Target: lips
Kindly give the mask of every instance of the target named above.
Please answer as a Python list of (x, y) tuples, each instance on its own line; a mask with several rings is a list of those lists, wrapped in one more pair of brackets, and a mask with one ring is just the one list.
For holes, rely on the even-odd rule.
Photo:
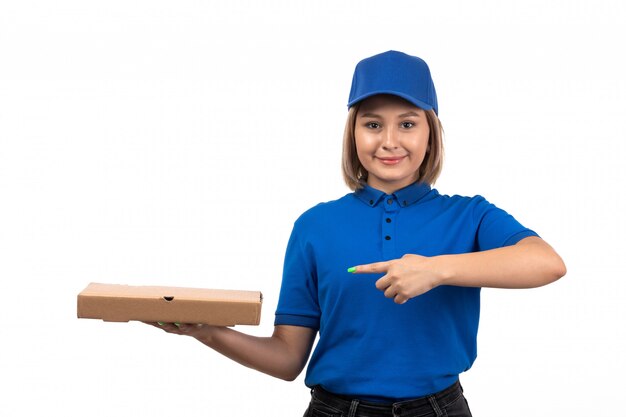
[(394, 156), (392, 157), (376, 157), (380, 162), (386, 165), (396, 165), (400, 163), (407, 156)]

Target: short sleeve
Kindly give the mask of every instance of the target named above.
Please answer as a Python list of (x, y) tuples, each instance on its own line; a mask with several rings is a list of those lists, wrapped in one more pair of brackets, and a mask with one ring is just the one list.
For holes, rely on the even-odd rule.
[(512, 215), (490, 203), (481, 196), (475, 196), (476, 204), (474, 211), (474, 219), (477, 225), (476, 238), (477, 247), (481, 251), (513, 245), (525, 238), (531, 236), (539, 236), (536, 232), (521, 225)]
[(296, 221), (287, 246), (284, 262), (282, 284), (275, 319), (275, 325), (294, 325), (319, 329), (320, 319), (320, 310), (317, 293), (317, 280), (314, 256), (312, 246), (306, 240), (302, 225)]

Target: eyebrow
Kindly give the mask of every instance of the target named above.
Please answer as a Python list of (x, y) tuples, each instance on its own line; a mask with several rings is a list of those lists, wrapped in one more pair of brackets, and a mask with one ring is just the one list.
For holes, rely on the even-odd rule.
[[(420, 116), (418, 112), (412, 111), (410, 111), (399, 115), (398, 118), (402, 118), (414, 116), (414, 117), (418, 117)], [(382, 118), (382, 116), (374, 113), (365, 113), (360, 116), (360, 117), (365, 118)]]

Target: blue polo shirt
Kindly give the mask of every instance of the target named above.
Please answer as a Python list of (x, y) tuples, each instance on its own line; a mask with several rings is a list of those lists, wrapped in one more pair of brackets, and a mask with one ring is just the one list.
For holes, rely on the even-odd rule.
[(319, 330), (319, 339), (309, 363), (305, 381), (307, 386), (321, 385), (328, 391), (357, 398), (390, 402), (427, 395), (441, 390), (456, 382), (459, 374), (469, 369), (476, 358), (476, 343), (480, 304), (480, 288), (440, 286), (401, 305), (396, 304), (374, 286), (382, 274), (349, 274), (347, 267), (400, 258), (407, 253), (431, 256), (482, 251), (514, 244), (523, 238), (538, 235), (521, 225), (510, 215), (479, 196), (471, 197), (441, 195), (427, 184), (416, 183), (389, 195), (368, 186), (334, 201), (319, 204), (302, 214), (295, 223), (286, 251), (282, 285), (274, 324), (304, 326)]

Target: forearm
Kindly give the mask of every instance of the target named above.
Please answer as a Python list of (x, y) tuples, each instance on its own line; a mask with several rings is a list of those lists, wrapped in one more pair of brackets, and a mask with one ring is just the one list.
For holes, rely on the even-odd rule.
[(202, 334), (195, 336), (201, 342), (227, 357), (245, 366), (284, 380), (293, 380), (298, 376), (304, 367), (308, 358), (315, 334), (314, 330), (305, 328), (298, 328), (294, 326), (278, 326), (271, 337), (257, 337), (245, 334), (226, 327), (212, 327)]
[(473, 287), (515, 288), (530, 288), (542, 286), (552, 282), (565, 275), (566, 271), (565, 265), (560, 257), (549, 245), (539, 238), (535, 237), (528, 237), (515, 245), (486, 251), (454, 255), (447, 255), (431, 258), (434, 263), (434, 269), (438, 271), (440, 275), (439, 285), (449, 285)]

